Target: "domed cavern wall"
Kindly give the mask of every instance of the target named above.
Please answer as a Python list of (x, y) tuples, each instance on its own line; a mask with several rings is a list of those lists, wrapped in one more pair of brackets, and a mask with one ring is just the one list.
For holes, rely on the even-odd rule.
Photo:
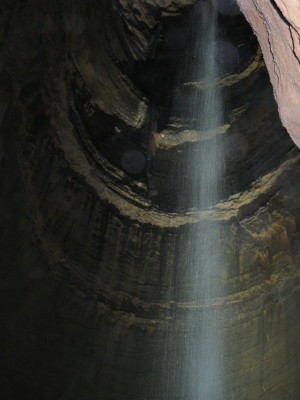
[[(193, 41), (188, 25), (197, 17), (197, 1), (116, 0), (52, 2), (29, 0), (25, 2), (3, 1), (1, 7), (1, 148), (1, 267), (0, 394), (3, 399), (69, 400), (100, 399), (186, 399), (181, 391), (182, 370), (178, 364), (184, 353), (182, 339), (188, 332), (185, 313), (193, 306), (189, 294), (195, 282), (183, 273), (194, 227), (214, 220), (220, 223), (224, 240), (224, 268), (225, 296), (211, 300), (210, 308), (222, 321), (225, 353), (224, 399), (299, 399), (299, 372), (299, 266), (300, 248), (298, 195), (299, 191), (300, 157), (298, 151), (281, 125), (268, 76), (256, 39), (242, 16), (231, 17), (219, 16), (220, 31), (238, 50), (239, 65), (229, 63), (226, 74), (217, 79), (227, 103), (225, 124), (204, 138), (198, 136), (189, 112), (190, 99), (201, 94), (201, 83), (190, 79), (189, 71), (180, 74), (187, 56), (186, 43)], [(198, 207), (186, 195), (189, 180), (188, 155), (212, 145), (214, 141), (226, 142), (226, 185), (215, 205)], [(192, 334), (201, 330), (202, 292), (194, 309), (197, 322)], [(177, 97), (186, 104), (185, 112), (179, 113), (175, 106)]]

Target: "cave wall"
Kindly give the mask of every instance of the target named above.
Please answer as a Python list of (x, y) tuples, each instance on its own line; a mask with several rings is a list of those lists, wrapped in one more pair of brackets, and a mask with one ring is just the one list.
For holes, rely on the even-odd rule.
[[(183, 337), (187, 334), (197, 334), (201, 326), (201, 298), (194, 314), (199, 321), (192, 333), (185, 327), (191, 281), (183, 282), (185, 261), (183, 250), (191, 246), (191, 233), (195, 224), (206, 224), (213, 216), (221, 222), (225, 242), (224, 267), (227, 294), (218, 302), (212, 302), (211, 312), (221, 318), (224, 328), (226, 374), (224, 398), (297, 400), (300, 392), (299, 381), (299, 267), (300, 248), (298, 203), (300, 163), (299, 155), (281, 126), (263, 64), (255, 51), (240, 72), (222, 82), (233, 100), (228, 119), (229, 160), (233, 159), (231, 176), (240, 178), (212, 211), (196, 210), (175, 201), (166, 208), (162, 198), (178, 198), (180, 190), (175, 191), (173, 182), (184, 167), (187, 137), (193, 137), (191, 126), (166, 127), (155, 133), (155, 151), (152, 150), (152, 102), (124, 70), (124, 63), (146, 62), (154, 58), (160, 24), (183, 13), (178, 2), (137, 1), (39, 2), (33, 1), (3, 3), (1, 13), (3, 21), (1, 79), (1, 230), (1, 323), (0, 394), (4, 399), (68, 400), (167, 399), (182, 398), (181, 373), (172, 354), (180, 358), (184, 353)], [(118, 161), (123, 152), (132, 146), (151, 160), (143, 177), (128, 175)], [(115, 136), (115, 126), (127, 135), (126, 140)]]
[(300, 142), (300, 115), (299, 111), (300, 91), (299, 85), (300, 79), (300, 28), (299, 24), (300, 14), (300, 7), (297, 1), (274, 0), (269, 2), (257, 0), (250, 1), (244, 0), (237, 0), (240, 6), (242, 11), (251, 25), (259, 40), (263, 53), (273, 87), (276, 100), (278, 105), (281, 121), (290, 134), (294, 142), (299, 146)]

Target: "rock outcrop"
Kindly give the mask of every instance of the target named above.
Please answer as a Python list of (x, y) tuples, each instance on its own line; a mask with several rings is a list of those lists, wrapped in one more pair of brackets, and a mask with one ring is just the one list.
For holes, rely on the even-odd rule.
[(288, 131), (295, 143), (300, 147), (300, 110), (299, 106), (300, 102), (300, 3), (296, 0), (274, 0), (270, 1), (254, 0), (237, 0), (240, 6), (242, 11), (251, 25), (259, 40), (274, 90), (275, 97), (278, 105), (281, 121)]

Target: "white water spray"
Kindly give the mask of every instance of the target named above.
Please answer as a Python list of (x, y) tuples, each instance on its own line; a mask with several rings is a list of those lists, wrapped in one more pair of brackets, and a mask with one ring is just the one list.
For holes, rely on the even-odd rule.
[[(182, 397), (191, 400), (218, 400), (222, 399), (223, 380), (222, 333), (221, 316), (217, 301), (224, 293), (222, 276), (223, 264), (222, 256), (221, 225), (216, 221), (208, 220), (200, 223), (189, 229), (188, 237), (191, 247), (187, 255), (187, 269), (188, 281), (193, 283), (190, 289), (191, 296), (187, 322), (186, 355), (184, 370), (186, 381), (186, 395)], [(224, 162), (223, 157), (222, 140), (217, 138), (216, 132), (223, 120), (223, 103), (220, 89), (216, 83), (216, 79), (220, 73), (218, 59), (218, 47), (217, 14), (208, 2), (201, 2), (201, 17), (196, 32), (194, 52), (200, 63), (197, 73), (203, 87), (200, 99), (196, 95), (192, 110), (192, 117), (199, 122), (197, 128), (200, 136), (209, 137), (201, 143), (200, 151), (190, 154), (190, 173), (192, 177), (192, 189), (190, 195), (197, 208), (201, 209), (214, 206), (221, 195), (221, 178)]]
[[(164, 347), (154, 358), (155, 364), (159, 359), (161, 367), (155, 398), (162, 400), (176, 399), (181, 400), (222, 400), (225, 390), (224, 375), (224, 326), (224, 309), (221, 309), (219, 299), (226, 295), (223, 283), (224, 250), (221, 239), (221, 223), (211, 217), (211, 212), (208, 218), (182, 228), (178, 238), (178, 246), (175, 250), (174, 260), (174, 281), (170, 282), (166, 298), (173, 298), (174, 314), (164, 321), (163, 338), (157, 337)], [(177, 93), (173, 107), (179, 121), (185, 126), (184, 117), (188, 116), (189, 120), (193, 123), (199, 137), (198, 141), (186, 145), (188, 154), (185, 171), (178, 179), (185, 179), (184, 195), (193, 213), (214, 207), (222, 195), (222, 177), (224, 164), (222, 139), (218, 133), (220, 127), (223, 123), (223, 103), (221, 91), (216, 81), (222, 73), (218, 59), (219, 42), (217, 20), (217, 12), (209, 1), (201, 1), (195, 6), (190, 25), (190, 36), (192, 36), (192, 45), (188, 47), (185, 65), (183, 66), (184, 82), (197, 81), (201, 89), (194, 87), (189, 93), (193, 92), (193, 98), (186, 101), (185, 85), (181, 87), (181, 93)]]

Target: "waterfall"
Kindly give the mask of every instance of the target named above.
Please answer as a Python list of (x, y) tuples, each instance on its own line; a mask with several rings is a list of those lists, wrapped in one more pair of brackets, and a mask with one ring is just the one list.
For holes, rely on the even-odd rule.
[[(178, 246), (174, 263), (174, 280), (166, 291), (166, 298), (170, 299), (174, 295), (173, 308), (173, 315), (164, 320), (164, 328), (157, 335), (157, 352), (154, 356), (155, 370), (159, 359), (161, 367), (159, 371), (155, 398), (162, 400), (176, 399), (181, 400), (221, 400), (225, 391), (224, 374), (224, 326), (225, 314), (224, 309), (220, 307), (221, 299), (225, 294), (223, 283), (224, 250), (222, 246), (221, 224), (213, 214), (214, 207), (222, 196), (222, 177), (224, 164), (222, 144), (222, 138), (218, 128), (223, 124), (223, 103), (221, 91), (216, 81), (222, 72), (219, 67), (222, 63), (218, 61), (218, 48), (219, 44), (217, 18), (217, 12), (209, 1), (201, 1), (195, 5), (191, 19), (189, 36), (190, 42), (186, 50), (186, 57), (180, 73), (185, 77), (178, 77), (178, 86), (174, 95), (173, 110), (180, 125), (184, 128), (187, 124), (184, 120), (187, 116), (199, 140), (187, 144), (185, 169), (177, 180), (182, 180), (185, 187), (183, 195), (187, 200), (186, 212), (192, 212), (201, 215), (200, 222), (190, 223), (183, 227), (178, 238)], [(189, 96), (185, 97), (187, 82), (192, 82), (194, 86), (189, 92)], [(211, 216), (205, 216), (209, 208)]]
[[(182, 249), (187, 259), (186, 266), (186, 280), (190, 286), (189, 303), (187, 321), (187, 333), (185, 341), (185, 359), (183, 368), (185, 380), (185, 394), (181, 397), (190, 400), (218, 400), (222, 398), (223, 379), (222, 331), (220, 310), (216, 300), (225, 294), (222, 286), (223, 258), (222, 254), (221, 227), (220, 223), (212, 218), (200, 222), (189, 228), (187, 241), (190, 245), (188, 250)], [(196, 128), (200, 139), (205, 138), (200, 142), (199, 151), (190, 151), (189, 172), (192, 182), (190, 191), (187, 195), (192, 196), (192, 202), (198, 210), (213, 207), (220, 197), (222, 169), (224, 165), (222, 143), (216, 132), (223, 121), (223, 103), (220, 89), (215, 80), (220, 74), (218, 58), (218, 46), (217, 13), (209, 2), (201, 2), (199, 6), (200, 10), (200, 17), (195, 27), (193, 52), (195, 58), (200, 60), (196, 71), (190, 71), (201, 83), (201, 95), (195, 95), (191, 108), (193, 120), (198, 121)]]

